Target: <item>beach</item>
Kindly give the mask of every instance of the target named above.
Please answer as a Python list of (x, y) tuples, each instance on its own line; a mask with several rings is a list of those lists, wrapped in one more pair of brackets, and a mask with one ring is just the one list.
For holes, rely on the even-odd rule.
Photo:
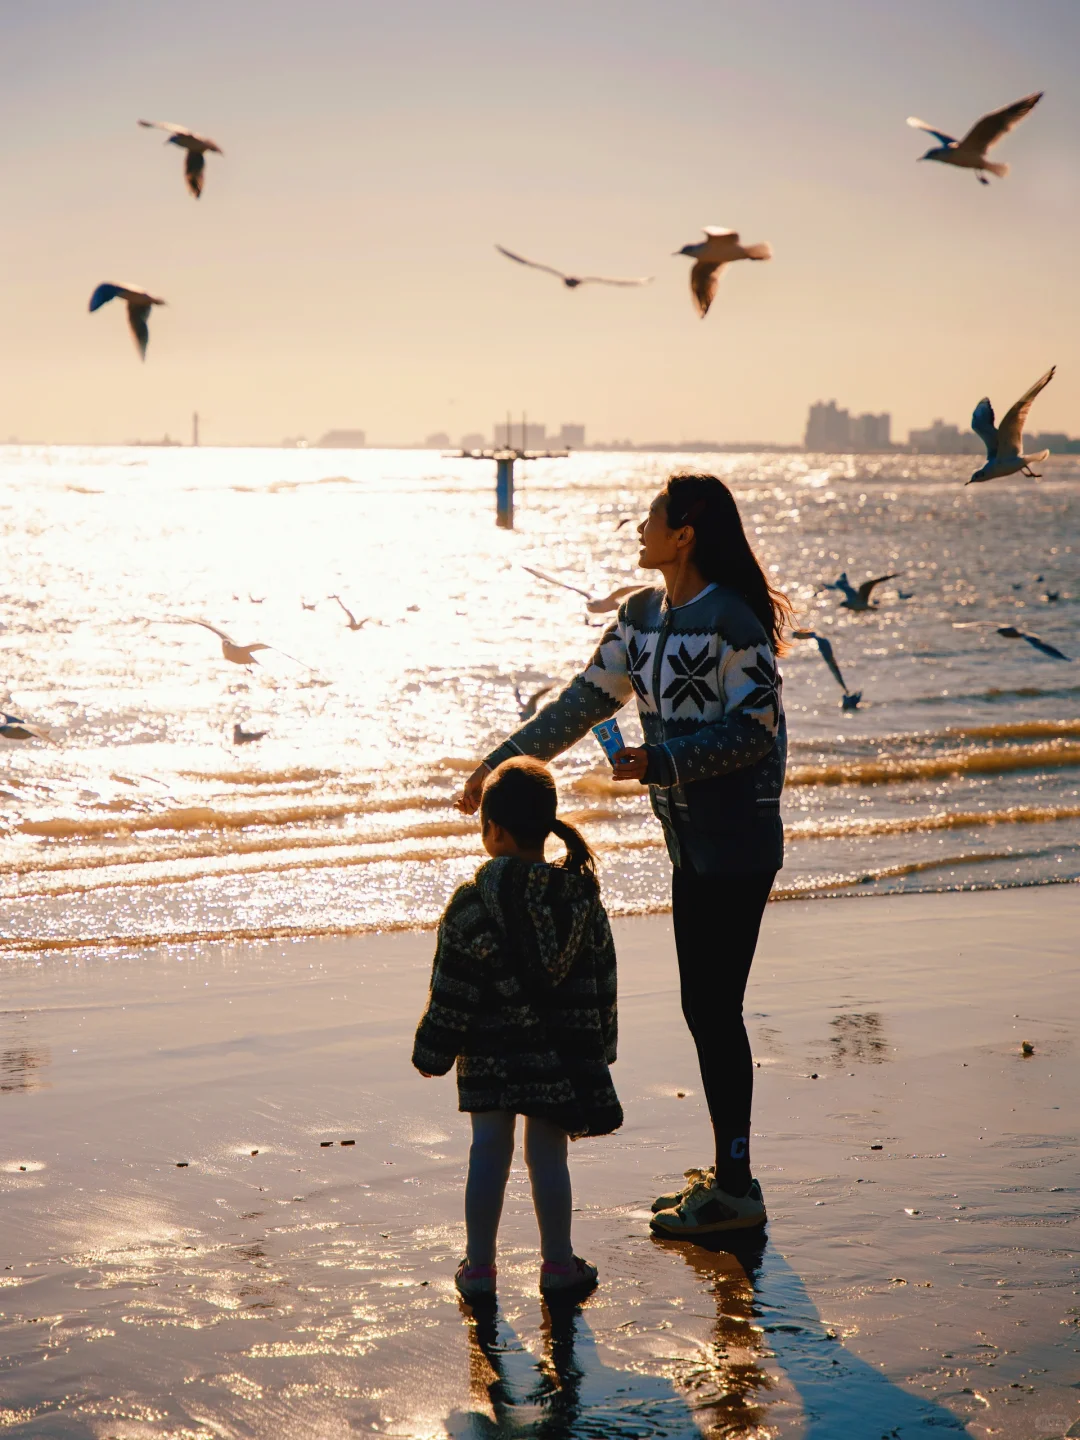
[(619, 919), (621, 1055), (614, 1073), (628, 1119), (617, 1135), (573, 1146), (577, 1247), (600, 1265), (601, 1287), (579, 1310), (545, 1312), (538, 1297), (535, 1229), (523, 1169), (514, 1166), (503, 1225), (498, 1315), (471, 1319), (451, 1285), (462, 1246), (461, 1193), (468, 1132), (450, 1081), (424, 1081), (409, 1066), (410, 1037), (425, 996), (434, 936), (425, 930), (321, 939), (22, 954), (7, 960), (0, 1028), (0, 1182), (5, 1220), (0, 1278), (0, 1430), (13, 1437), (428, 1436), (454, 1435), (907, 1437), (951, 1433), (1033, 1440), (1075, 1433), (1080, 1414), (1080, 1309), (1077, 944), (1080, 888), (1067, 884), (977, 893), (822, 899), (769, 906), (746, 1009), (757, 1065), (753, 1158), (770, 1210), (767, 1242), (715, 1250), (649, 1238), (648, 1202), (688, 1165), (707, 1161), (706, 1118), (677, 998), (669, 916)]

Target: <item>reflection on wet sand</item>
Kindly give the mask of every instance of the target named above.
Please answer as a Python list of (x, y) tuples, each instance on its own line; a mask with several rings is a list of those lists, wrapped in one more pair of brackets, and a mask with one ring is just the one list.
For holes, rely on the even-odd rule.
[[(698, 1292), (715, 1306), (715, 1318), (691, 1354), (673, 1336), (665, 1354), (648, 1344), (647, 1325), (630, 1319), (602, 1338), (606, 1353), (626, 1360), (626, 1369), (604, 1362), (581, 1305), (544, 1306), (540, 1356), (533, 1356), (496, 1304), (461, 1308), (468, 1324), (470, 1411), (454, 1411), (446, 1421), (447, 1433), (462, 1440), (578, 1440), (604, 1440), (608, 1437), (703, 1436), (710, 1440), (750, 1440), (773, 1435), (786, 1410), (804, 1440), (969, 1434), (962, 1420), (932, 1400), (909, 1393), (846, 1349), (821, 1318), (797, 1273), (761, 1234), (732, 1244), (729, 1236), (712, 1245), (653, 1240), (656, 1250), (679, 1256), (693, 1272)], [(618, 1345), (619, 1332), (633, 1347)]]
[(40, 1074), (51, 1063), (51, 1052), (47, 1046), (33, 1044), (26, 1033), (30, 1017), (24, 1012), (0, 1012), (0, 1093), (22, 1093), (45, 1088), (47, 1083)]
[(879, 1012), (839, 1013), (831, 1022), (832, 1035), (830, 1036), (831, 1058), (835, 1064), (855, 1063), (883, 1063), (888, 1057), (888, 1045), (885, 1037), (883, 1016)]

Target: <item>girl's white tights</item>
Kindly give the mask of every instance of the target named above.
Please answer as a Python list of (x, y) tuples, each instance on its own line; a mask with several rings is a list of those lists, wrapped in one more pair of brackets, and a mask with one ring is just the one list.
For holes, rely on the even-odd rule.
[[(472, 1112), (472, 1140), (465, 1196), (466, 1250), (469, 1265), (494, 1265), (497, 1235), (515, 1143), (515, 1114), (505, 1111)], [(572, 1259), (571, 1228), (572, 1196), (567, 1157), (567, 1132), (548, 1121), (532, 1117), (524, 1117), (524, 1153), (540, 1235), (542, 1259), (565, 1265)]]

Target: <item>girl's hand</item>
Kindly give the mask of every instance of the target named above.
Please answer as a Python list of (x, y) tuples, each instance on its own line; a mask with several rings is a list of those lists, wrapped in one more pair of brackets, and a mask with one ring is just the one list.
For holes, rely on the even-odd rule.
[(475, 813), (479, 806), (484, 781), (490, 769), (485, 763), (481, 763), (468, 778), (459, 797), (455, 801), (455, 808), (463, 814), (468, 815)]
[(643, 781), (648, 767), (648, 753), (643, 747), (625, 748), (618, 752), (613, 759), (613, 778), (617, 781)]
[(423, 1078), (436, 1078), (428, 1072), (424, 1072), (421, 1070), (419, 1072)]

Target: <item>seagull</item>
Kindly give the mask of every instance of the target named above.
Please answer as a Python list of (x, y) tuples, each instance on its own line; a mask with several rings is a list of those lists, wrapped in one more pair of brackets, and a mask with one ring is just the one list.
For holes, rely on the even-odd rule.
[(240, 722), (235, 722), (233, 730), (233, 744), (238, 745), (253, 743), (265, 737), (268, 732), (264, 730), (256, 731), (245, 731)]
[(536, 713), (540, 700), (556, 687), (554, 683), (550, 683), (532, 693), (527, 697), (522, 696), (519, 686), (515, 682), (514, 687), (514, 696), (518, 706), (519, 720), (524, 721), (531, 719)]
[(862, 697), (862, 692), (849, 692), (835, 657), (832, 645), (828, 638), (812, 630), (796, 630), (792, 632), (792, 638), (814, 640), (821, 655), (831, 673), (843, 691), (841, 705), (846, 712), (856, 710)]
[(35, 738), (51, 743), (56, 743), (47, 730), (20, 717), (0, 711), (0, 737), (11, 740), (23, 741)]
[(1024, 640), (1034, 648), (1051, 658), (1071, 662), (1072, 657), (1066, 655), (1055, 647), (1032, 634), (1024, 632), (1013, 626), (996, 626), (993, 621), (975, 621), (971, 622), (953, 622), (953, 628), (973, 628), (990, 627), (995, 629), (997, 634), (1003, 638)]
[(367, 623), (371, 623), (371, 617), (365, 617), (364, 619), (357, 621), (352, 611), (345, 605), (338, 595), (334, 594), (326, 597), (329, 600), (337, 601), (336, 602), (342, 610), (347, 618), (347, 625), (350, 631), (360, 631)]
[(1022, 453), (1023, 428), (1034, 399), (1054, 376), (1057, 366), (1052, 366), (1007, 412), (1000, 426), (996, 428), (993, 408), (988, 397), (984, 397), (977, 405), (972, 417), (972, 428), (983, 441), (987, 450), (987, 462), (982, 468), (974, 472), (967, 483), (978, 483), (1020, 472), (1031, 478), (1042, 478), (1029, 467), (1048, 458), (1049, 449), (1028, 456)]
[(841, 608), (846, 608), (856, 612), (864, 612), (879, 608), (876, 602), (872, 603), (870, 597), (875, 587), (887, 580), (898, 577), (899, 572), (894, 572), (865, 581), (856, 589), (850, 583), (844, 571), (835, 582), (825, 584), (821, 588), (841, 591), (845, 597), (841, 604)]
[(156, 128), (169, 132), (169, 139), (164, 143), (177, 145), (187, 151), (185, 162), (185, 177), (189, 189), (196, 199), (200, 197), (204, 181), (205, 153), (209, 152), (224, 154), (213, 140), (196, 135), (185, 127), (167, 122), (139, 120), (138, 125), (145, 128)]
[[(220, 639), (223, 658), (237, 665), (248, 666), (260, 663), (256, 660), (254, 652), (264, 650), (277, 650), (277, 648), (261, 642), (255, 642), (245, 645), (238, 644), (221, 629), (202, 619), (182, 617), (168, 623), (186, 623), (200, 626), (209, 630)], [(309, 670), (313, 668), (289, 653), (279, 650), (280, 654)]]
[(645, 587), (639, 583), (621, 587), (604, 597), (594, 597), (586, 590), (558, 579), (530, 566), (522, 566), (527, 572), (548, 583), (564, 588), (584, 597), (587, 611), (591, 614), (602, 614), (617, 610), (620, 603), (625, 597)]
[(595, 283), (625, 287), (640, 287), (651, 283), (654, 277), (622, 278), (589, 275), (579, 276), (567, 274), (555, 268), (530, 260), (497, 244), (494, 247), (504, 256), (517, 263), (554, 275), (560, 279), (566, 288), (573, 289), (585, 284)]
[(316, 609), (319, 602), (308, 603), (301, 598), (300, 602), (301, 604), (301, 608), (306, 611), (312, 612)]
[(141, 355), (144, 360), (149, 337), (147, 322), (153, 305), (166, 305), (166, 301), (137, 288), (122, 286), (110, 283), (102, 283), (95, 288), (89, 303), (89, 312), (94, 312), (113, 299), (123, 299), (127, 305), (129, 325)]
[(963, 138), (958, 140), (940, 131), (916, 117), (908, 117), (907, 125), (933, 134), (941, 146), (930, 150), (918, 159), (936, 161), (976, 171), (979, 182), (985, 185), (989, 183), (982, 172), (988, 171), (1002, 179), (1008, 174), (1009, 166), (987, 160), (987, 151), (1020, 122), (1036, 105), (1044, 92), (1037, 92), (979, 119)]
[(705, 317), (715, 296), (720, 272), (730, 262), (745, 259), (763, 261), (772, 259), (771, 246), (765, 242), (742, 246), (738, 232), (729, 229), (716, 227), (704, 227), (705, 241), (686, 245), (674, 254), (692, 256), (696, 261), (691, 271), (690, 284), (693, 298), (701, 318)]

